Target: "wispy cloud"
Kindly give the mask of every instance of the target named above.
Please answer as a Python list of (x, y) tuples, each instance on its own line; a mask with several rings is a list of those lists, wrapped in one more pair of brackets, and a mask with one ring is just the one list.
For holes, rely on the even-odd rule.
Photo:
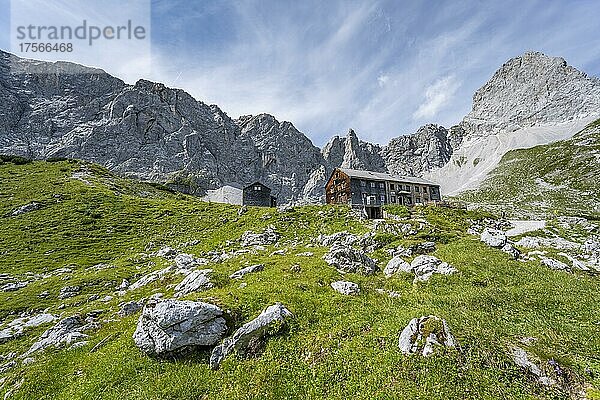
[(429, 86), (426, 89), (424, 102), (420, 104), (417, 110), (413, 114), (413, 118), (417, 120), (430, 119), (436, 116), (442, 108), (446, 106), (454, 96), (460, 84), (454, 76), (448, 76), (438, 80)]

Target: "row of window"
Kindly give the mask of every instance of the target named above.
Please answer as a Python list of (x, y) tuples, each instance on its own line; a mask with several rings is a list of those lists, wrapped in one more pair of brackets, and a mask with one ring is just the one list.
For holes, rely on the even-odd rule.
[[(411, 192), (411, 185), (407, 185), (390, 183), (390, 191), (406, 191)], [(385, 182), (376, 182), (370, 181), (372, 182), (368, 182), (370, 187), (373, 188), (379, 187), (381, 189), (385, 189)], [(414, 190), (417, 194), (421, 192), (426, 193), (428, 188), (422, 188), (422, 191), (420, 186), (414, 186)], [(361, 179), (360, 183), (362, 188), (367, 186), (367, 181)], [(436, 191), (436, 188), (432, 187), (430, 189), (433, 195)]]

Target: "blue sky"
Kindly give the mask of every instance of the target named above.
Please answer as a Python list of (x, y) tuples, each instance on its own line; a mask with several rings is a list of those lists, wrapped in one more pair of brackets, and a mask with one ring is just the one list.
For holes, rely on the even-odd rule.
[[(99, 66), (131, 83), (140, 78), (156, 80), (171, 86), (183, 88), (199, 100), (216, 104), (234, 118), (242, 114), (271, 113), (281, 120), (288, 120), (320, 146), (334, 135), (342, 135), (353, 127), (362, 139), (384, 144), (392, 137), (413, 132), (426, 122), (449, 126), (458, 122), (470, 110), (472, 95), (508, 59), (529, 50), (537, 50), (553, 56), (562, 56), (572, 65), (592, 75), (600, 76), (600, 2), (596, 0), (545, 1), (385, 1), (311, 1), (266, 0), (262, 1), (159, 1), (152, 1), (152, 71), (141, 74), (135, 68), (123, 69), (120, 60), (98, 60)], [(0, 48), (9, 50), (10, 0), (0, 0)]]

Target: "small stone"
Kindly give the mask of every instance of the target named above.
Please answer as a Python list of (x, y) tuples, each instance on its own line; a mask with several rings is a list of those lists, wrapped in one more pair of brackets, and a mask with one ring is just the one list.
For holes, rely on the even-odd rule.
[(337, 270), (348, 273), (359, 273), (365, 275), (372, 275), (379, 270), (379, 269), (375, 261), (369, 257), (362, 251), (349, 246), (335, 244), (323, 258), (328, 264), (334, 266)]
[(260, 245), (273, 245), (278, 241), (280, 236), (273, 226), (269, 226), (261, 233), (255, 233), (251, 231), (245, 231), (241, 238), (241, 243), (243, 247), (246, 247)]
[(514, 247), (511, 243), (507, 243), (500, 249), (504, 252), (508, 254), (514, 259), (518, 259), (520, 255), (520, 251)]
[(521, 348), (517, 347), (514, 347), (511, 352), (512, 357), (514, 362), (519, 366), (527, 370), (537, 378), (538, 382), (546, 386), (551, 386), (556, 384), (556, 381), (545, 374), (540, 367), (530, 360), (527, 352)]
[(130, 301), (128, 302), (122, 303), (119, 305), (120, 309), (118, 313), (119, 316), (124, 317), (137, 313), (142, 308), (142, 304), (139, 302), (134, 301)]
[(67, 286), (62, 288), (59, 294), (59, 299), (64, 299), (74, 297), (78, 295), (82, 289), (78, 286)]
[(130, 283), (127, 279), (123, 279), (121, 283), (116, 289), (118, 291), (126, 290), (130, 285)]
[(26, 287), (29, 283), (30, 282), (18, 282), (14, 283), (10, 283), (6, 284), (0, 288), (3, 292), (11, 292), (19, 290)]
[(455, 268), (433, 256), (425, 255), (420, 255), (411, 262), (412, 269), (415, 274), (414, 282), (428, 281), (432, 275), (436, 273), (445, 275), (449, 275), (458, 271)]
[(176, 256), (177, 255), (177, 251), (169, 246), (164, 246), (166, 247), (163, 247), (157, 251), (156, 256), (166, 258), (172, 258)]
[(264, 265), (262, 264), (258, 264), (256, 265), (252, 265), (248, 267), (243, 268), (237, 271), (230, 275), (231, 280), (232, 279), (240, 279), (244, 277), (246, 275), (250, 273), (255, 273), (264, 270)]
[(24, 359), (23, 358), (22, 363), (24, 365), (29, 365), (35, 362), (35, 359), (31, 357), (28, 357)]
[(214, 287), (213, 283), (210, 281), (210, 277), (213, 272), (213, 269), (204, 269), (202, 270), (197, 270), (193, 271), (182, 280), (175, 288), (176, 293), (176, 297), (181, 297), (193, 292), (202, 291), (210, 289)]
[(406, 273), (412, 273), (413, 269), (409, 263), (398, 256), (395, 256), (388, 262), (383, 272), (386, 277), (391, 277), (401, 272)]
[(542, 257), (541, 259), (541, 263), (551, 269), (556, 270), (571, 272), (571, 268), (566, 264), (560, 261), (550, 258), (546, 257)]
[(430, 242), (425, 242), (417, 244), (410, 246), (408, 250), (409, 250), (411, 254), (425, 254), (433, 252), (437, 249), (436, 248), (435, 242), (428, 241)]
[(342, 294), (347, 295), (357, 295), (360, 293), (360, 289), (358, 285), (355, 283), (350, 282), (346, 281), (337, 281), (332, 283), (331, 282), (331, 287), (335, 290)]
[(32, 203), (27, 204), (20, 207), (13, 211), (11, 215), (14, 216), (18, 216), (29, 212), (38, 210), (42, 208), (41, 204), (36, 202), (32, 202)]

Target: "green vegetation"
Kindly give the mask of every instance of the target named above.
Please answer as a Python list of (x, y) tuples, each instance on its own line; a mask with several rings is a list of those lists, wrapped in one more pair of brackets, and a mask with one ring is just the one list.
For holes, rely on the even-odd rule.
[[(487, 214), (441, 208), (389, 209), (403, 218), (387, 224), (412, 224), (414, 233), (401, 236), (379, 233), (375, 238), (385, 246), (372, 254), (383, 268), (390, 257), (386, 249), (432, 239), (438, 244), (434, 255), (458, 268), (459, 273), (448, 276), (435, 275), (429, 282), (413, 284), (410, 273), (386, 280), (382, 273), (369, 277), (352, 274), (341, 275), (321, 259), (328, 249), (315, 244), (314, 237), (344, 230), (359, 234), (371, 231), (370, 223), (356, 220), (345, 207), (307, 206), (280, 213), (273, 209), (251, 208), (239, 216), (239, 207), (204, 203), (191, 196), (173, 193), (161, 187), (125, 180), (96, 165), (75, 161), (0, 164), (0, 273), (31, 281), (27, 287), (14, 292), (0, 292), (0, 318), (5, 325), (23, 312), (49, 312), (67, 316), (101, 310), (102, 327), (90, 333), (89, 344), (77, 349), (51, 349), (35, 354), (33, 364), (16, 366), (0, 376), (0, 396), (13, 389), (12, 399), (324, 399), (445, 399), (468, 398), (495, 399), (560, 399), (569, 397), (562, 389), (542, 387), (511, 360), (508, 347), (517, 343), (543, 360), (556, 360), (572, 373), (594, 399), (600, 386), (600, 281), (595, 276), (552, 271), (536, 262), (520, 262), (466, 234), (469, 219), (480, 219)], [(259, 314), (266, 307), (279, 300), (296, 315), (287, 330), (269, 339), (261, 355), (247, 358), (228, 357), (217, 372), (208, 369), (208, 351), (177, 360), (156, 360), (136, 349), (132, 339), (139, 314), (124, 318), (116, 316), (120, 302), (140, 299), (159, 292), (170, 298), (181, 277), (171, 276), (118, 297), (114, 290), (123, 278), (133, 282), (141, 276), (169, 265), (168, 260), (150, 255), (165, 244), (199, 257), (212, 250), (229, 252), (241, 248), (238, 240), (245, 230), (260, 231), (271, 224), (282, 234), (278, 249), (287, 249), (286, 256), (272, 255), (275, 246), (213, 264), (215, 289), (188, 295), (186, 299), (208, 301), (227, 309), (231, 331)], [(443, 351), (430, 357), (404, 356), (397, 347), (398, 335), (412, 318), (432, 314), (445, 319), (460, 349)], [(28, 330), (22, 337), (0, 344), (0, 355), (27, 350), (49, 326)], [(359, 296), (343, 296), (331, 290), (330, 283), (343, 278), (360, 284)], [(245, 287), (227, 276), (249, 263), (264, 263), (264, 271), (244, 277)], [(64, 300), (57, 299), (61, 287), (81, 285), (80, 295)], [(33, 201), (42, 204), (40, 209), (12, 217), (12, 211)], [(379, 287), (400, 293), (400, 298), (391, 298), (376, 291)], [(89, 300), (91, 295), (115, 296), (111, 301)], [(528, 346), (518, 343), (523, 337), (538, 338)], [(73, 273), (57, 274), (58, 268), (70, 267)], [(93, 268), (100, 263), (111, 264), (112, 268)], [(315, 253), (313, 257), (295, 255), (307, 251)], [(50, 293), (44, 298), (37, 297), (43, 290)]]
[(388, 213), (394, 215), (401, 218), (410, 216), (409, 208), (405, 206), (399, 205), (388, 204), (383, 207), (383, 209)]
[(549, 216), (565, 214), (585, 216), (589, 218), (600, 219), (600, 170), (598, 166), (598, 158), (600, 154), (600, 120), (596, 120), (571, 139), (525, 149), (513, 150), (504, 155), (500, 163), (478, 189), (461, 194), (458, 199), (481, 205), (486, 209), (507, 211), (511, 214), (533, 213)]

